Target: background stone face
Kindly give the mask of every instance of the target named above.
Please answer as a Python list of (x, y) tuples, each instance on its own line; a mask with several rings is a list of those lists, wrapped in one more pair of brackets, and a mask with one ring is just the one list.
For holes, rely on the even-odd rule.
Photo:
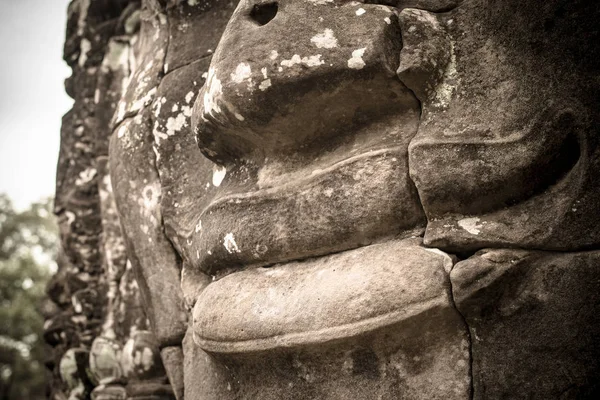
[(62, 244), (58, 272), (48, 291), (57, 308), (46, 324), (45, 339), (54, 346), (53, 399), (396, 399), (597, 398), (599, 393), (600, 194), (598, 6), (587, 1), (447, 0), (382, 1), (377, 4), (331, 0), (281, 0), (277, 2), (170, 0), (73, 0), (70, 6), (64, 57), (74, 72), (64, 85), (76, 104), (63, 120), (56, 197)]
[[(105, 1), (81, 0), (70, 3), (65, 48), (65, 59), (74, 73), (65, 83), (67, 91), (75, 100), (73, 108), (63, 119), (55, 205), (55, 211), (59, 219), (63, 252), (59, 260), (59, 271), (50, 288), (51, 297), (59, 306), (59, 313), (46, 322), (46, 339), (54, 346), (55, 370), (52, 397), (56, 399), (123, 399), (136, 396), (140, 386), (150, 386), (145, 395), (156, 393), (162, 398), (172, 398), (173, 394), (160, 361), (160, 352), (150, 332), (139, 289), (126, 248), (126, 239), (121, 232), (121, 222), (117, 213), (108, 164), (108, 145), (112, 130), (111, 120), (135, 65), (133, 49), (139, 37), (140, 1)], [(157, 371), (149, 376), (147, 370)]]

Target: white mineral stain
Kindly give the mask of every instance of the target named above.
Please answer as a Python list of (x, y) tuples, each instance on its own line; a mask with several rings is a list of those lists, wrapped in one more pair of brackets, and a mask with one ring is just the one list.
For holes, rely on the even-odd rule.
[(212, 183), (215, 187), (219, 187), (224, 179), (226, 175), (226, 168), (224, 167), (219, 166), (215, 165), (213, 168), (213, 172)]
[(435, 99), (433, 103), (436, 106), (446, 108), (449, 104), (456, 87), (458, 79), (458, 75), (456, 67), (456, 56), (454, 50), (454, 43), (450, 41), (450, 59), (443, 76), (441, 84), (435, 89)]
[(161, 111), (162, 105), (163, 104), (160, 98), (158, 98), (153, 105), (155, 118), (156, 117), (159, 117)]
[(458, 221), (458, 225), (462, 228), (466, 230), (468, 232), (474, 235), (478, 235), (481, 231), (482, 225), (477, 223), (481, 220), (477, 217), (472, 217), (474, 218), (465, 218)]
[(141, 362), (143, 366), (145, 371), (147, 371), (151, 369), (154, 363), (153, 360), (153, 354), (151, 350), (149, 348), (145, 347), (143, 350)]
[[(161, 131), (158, 122), (154, 122), (153, 133), (156, 145), (160, 145), (160, 141), (168, 139), (169, 137), (167, 134)], [(155, 153), (158, 155), (157, 151)]]
[[(160, 161), (160, 153), (156, 145), (153, 145), (152, 148), (155, 155), (155, 161)], [(155, 136), (155, 143), (158, 144), (159, 144), (156, 135)]]
[(152, 60), (150, 60), (145, 66), (142, 72), (142, 75), (150, 71), (154, 64), (154, 61)]
[(270, 59), (273, 60), (277, 59), (279, 55), (277, 51), (276, 50), (272, 50), (270, 54)]
[(334, 32), (328, 28), (324, 30), (324, 32), (316, 35), (311, 38), (311, 42), (315, 44), (319, 48), (328, 48), (326, 49), (334, 48), (338, 46), (338, 42), (334, 35)]
[(118, 130), (117, 132), (117, 136), (118, 138), (122, 138), (125, 134), (127, 131), (126, 127), (125, 126), (121, 126)]
[(161, 192), (160, 184), (156, 181), (155, 183), (149, 184), (144, 187), (141, 192), (142, 198), (142, 205), (147, 211), (151, 212), (157, 208), (160, 200)]
[(266, 67), (265, 67), (261, 69), (261, 72), (265, 80), (266, 78), (267, 80), (268, 76), (267, 72), (268, 72)]
[(88, 39), (82, 38), (80, 44), (80, 55), (78, 61), (79, 66), (82, 67), (84, 66), (86, 62), (88, 57), (87, 56), (89, 52), (91, 49), (91, 43)]
[(234, 72), (230, 74), (231, 78), (232, 81), (236, 83), (241, 83), (245, 80), (250, 78), (251, 76), (251, 68), (249, 64), (245, 63), (240, 63), (236, 68), (235, 72)]
[(385, 17), (384, 20), (388, 25), (391, 24), (391, 19), (389, 17)]
[(192, 100), (194, 96), (194, 92), (192, 91), (191, 91), (186, 94), (185, 99), (186, 103), (188, 103), (189, 104)]
[(360, 16), (366, 13), (366, 12), (367, 11), (362, 8), (358, 8), (360, 9), (356, 10), (355, 14), (358, 16)]
[(72, 297), (72, 303), (74, 307), (74, 309), (76, 313), (80, 313), (83, 311), (83, 307), (79, 301), (76, 298)]
[(347, 63), (348, 63), (348, 67), (352, 69), (361, 69), (366, 65), (363, 59), (362, 58), (366, 49), (367, 48), (359, 48), (361, 49), (354, 50), (352, 53), (352, 58), (349, 59)]
[(309, 2), (314, 4), (315, 5), (325, 5), (329, 3), (333, 3), (333, 0), (306, 0)]
[(235, 241), (234, 237), (232, 233), (229, 233), (225, 235), (223, 244), (226, 249), (230, 254), (235, 253), (239, 253), (241, 252), (238, 247)]
[(217, 101), (221, 94), (222, 96), (222, 85), (220, 80), (216, 76), (216, 71), (214, 68), (210, 68), (208, 72), (206, 87), (203, 99), (204, 114), (213, 115), (213, 113), (220, 113), (221, 109)]
[(136, 101), (132, 104), (131, 111), (138, 111), (140, 110), (151, 103), (153, 98), (157, 91), (157, 87), (150, 89), (144, 96)]
[(199, 0), (189, 0), (187, 1), (189, 6), (194, 6), (198, 4)]
[(271, 86), (271, 80), (269, 79), (265, 79), (260, 83), (259, 88), (262, 92)]
[(166, 124), (167, 134), (168, 136), (172, 136), (176, 133), (180, 131), (183, 127), (187, 125), (187, 122), (186, 117), (182, 112), (175, 117), (169, 117)]
[(202, 229), (202, 222), (203, 221), (199, 220), (198, 223), (195, 228), (195, 232), (197, 233), (201, 231)]
[(73, 212), (69, 211), (67, 211), (66, 210), (65, 215), (67, 219), (67, 224), (70, 225), (75, 221), (76, 217), (76, 216)]
[(101, 69), (105, 72), (109, 70), (114, 71), (128, 71), (129, 67), (129, 56), (130, 58), (129, 49), (130, 49), (128, 44), (122, 43), (112, 40), (108, 44), (108, 50), (105, 55), (101, 65)]
[(237, 119), (240, 121), (244, 121), (245, 119), (242, 115), (236, 112), (235, 111), (234, 115), (236, 118)]
[(178, 105), (176, 104), (174, 104), (171, 110), (171, 112), (177, 112), (178, 110)]
[(78, 178), (76, 179), (75, 184), (78, 186), (80, 186), (90, 182), (96, 175), (98, 171), (94, 168), (89, 167), (80, 173)]
[(301, 64), (302, 62), (302, 60), (300, 56), (296, 54), (297, 55), (292, 56), (292, 58), (288, 60), (285, 60), (281, 61), (281, 65), (284, 66), (290, 67), (296, 64)]
[(321, 58), (321, 54), (305, 57), (300, 57), (297, 53), (290, 59), (281, 61), (280, 65), (287, 67), (291, 67), (297, 64), (303, 64), (309, 67), (318, 66), (324, 64), (324, 62)]
[(86, 25), (86, 21), (91, 0), (81, 0), (79, 3), (79, 11), (77, 35), (82, 36)]
[(192, 107), (188, 106), (183, 106), (182, 108), (182, 112), (185, 117), (191, 117), (192, 113)]

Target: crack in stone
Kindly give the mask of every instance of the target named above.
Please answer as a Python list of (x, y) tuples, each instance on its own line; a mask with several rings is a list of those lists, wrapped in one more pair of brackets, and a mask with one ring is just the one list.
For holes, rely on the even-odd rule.
[(474, 387), (473, 364), (473, 339), (471, 333), (470, 328), (465, 316), (461, 313), (457, 306), (454, 298), (454, 294), (453, 285), (450, 275), (456, 264), (461, 261), (457, 261), (452, 268), (448, 273), (448, 280), (450, 287), (450, 301), (452, 306), (456, 311), (462, 320), (465, 326), (469, 345), (469, 376), (470, 380), (469, 387), (469, 400), (474, 400)]
[[(180, 70), (180, 69), (188, 66), (201, 61), (211, 58), (213, 55), (213, 53), (208, 53), (192, 61), (187, 62), (172, 69), (170, 69), (165, 73), (163, 77), (165, 77), (176, 71)], [(167, 53), (168, 51), (168, 45), (167, 47)], [(164, 70), (164, 66), (163, 64), (163, 68)]]

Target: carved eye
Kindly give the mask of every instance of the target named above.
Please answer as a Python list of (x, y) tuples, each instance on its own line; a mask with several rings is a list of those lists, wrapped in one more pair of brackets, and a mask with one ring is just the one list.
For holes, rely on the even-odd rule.
[(254, 5), (250, 13), (250, 17), (260, 25), (263, 26), (270, 22), (276, 15), (278, 11), (278, 2), (267, 3)]

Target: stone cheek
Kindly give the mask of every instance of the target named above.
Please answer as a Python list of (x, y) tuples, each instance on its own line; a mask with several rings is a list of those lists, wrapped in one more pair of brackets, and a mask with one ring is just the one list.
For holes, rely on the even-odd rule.
[(598, 389), (597, 376), (600, 365), (600, 347), (597, 340), (600, 334), (598, 267), (600, 252), (558, 253), (517, 250), (482, 250), (467, 260), (458, 263), (450, 275), (456, 305), (468, 324), (472, 340), (473, 375), (475, 399), (513, 397), (516, 391), (521, 398), (593, 398)]
[[(521, 5), (511, 1), (498, 5), (497, 12), (489, 13), (485, 1), (466, 2), (437, 20), (449, 42), (450, 58), (442, 81), (436, 88), (437, 96), (421, 97), (423, 113), (419, 130), (409, 148), (410, 171), (429, 221), (425, 236), (425, 244), (456, 252), (473, 251), (487, 246), (568, 251), (597, 247), (600, 242), (600, 226), (597, 222), (598, 162), (600, 156), (596, 128), (589, 123), (598, 119), (596, 104), (589, 96), (597, 92), (597, 48), (589, 44), (588, 34), (594, 23), (595, 10), (584, 4), (563, 11), (554, 1), (541, 11), (532, 3)], [(570, 53), (575, 46), (586, 61), (582, 62)], [(519, 19), (521, 15), (538, 15), (524, 22)], [(476, 223), (476, 229), (465, 229), (471, 222)], [(569, 18), (556, 17), (563, 12), (569, 13)], [(448, 94), (443, 102), (438, 101), (444, 93)], [(431, 53), (425, 45), (420, 50)]]

